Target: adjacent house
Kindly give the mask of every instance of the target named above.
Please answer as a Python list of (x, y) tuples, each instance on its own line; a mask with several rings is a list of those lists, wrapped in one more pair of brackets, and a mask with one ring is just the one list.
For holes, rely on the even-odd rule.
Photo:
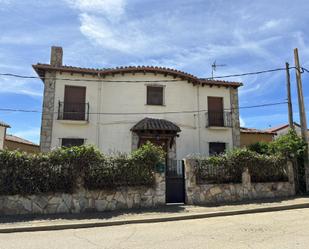
[[(275, 132), (276, 134), (275, 138), (279, 137), (279, 136), (287, 134), (289, 130), (290, 129), (289, 124), (284, 124), (274, 127), (269, 128), (264, 131), (266, 131)], [(301, 135), (301, 127), (298, 123), (294, 122), (294, 127), (296, 132), (300, 137)], [(308, 129), (308, 133), (309, 135), (309, 131)]]
[(269, 142), (273, 141), (274, 137), (276, 134), (276, 132), (260, 130), (258, 129), (241, 127), (240, 130), (240, 146), (243, 147), (259, 142)]
[(0, 149), (3, 149), (4, 148), (4, 144), (6, 133), (7, 128), (10, 128), (10, 126), (4, 122), (0, 120)]
[(4, 146), (5, 149), (10, 150), (18, 150), (23, 151), (29, 153), (39, 153), (40, 151), (39, 145), (36, 144), (30, 141), (19, 137), (14, 135), (7, 134), (5, 137)]
[(50, 64), (37, 64), (32, 66), (44, 83), (44, 95), (40, 147), (43, 152), (62, 146), (93, 144), (105, 153), (117, 151), (124, 152), (130, 152), (148, 140), (163, 146), (170, 159), (183, 159), (186, 155), (194, 153), (211, 154), (221, 152), (227, 149), (240, 146), (240, 138), (238, 100), (238, 89), (242, 84), (238, 82), (231, 82), (200, 78), (184, 72), (169, 68), (146, 66), (135, 66), (99, 69), (83, 68), (63, 65), (63, 52), (61, 47), (52, 47)]

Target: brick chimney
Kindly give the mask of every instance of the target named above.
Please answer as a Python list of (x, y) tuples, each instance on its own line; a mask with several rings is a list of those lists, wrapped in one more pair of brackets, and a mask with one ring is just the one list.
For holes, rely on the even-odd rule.
[(51, 52), (50, 63), (51, 65), (57, 67), (62, 66), (63, 55), (63, 51), (62, 47), (52, 46), (51, 48)]

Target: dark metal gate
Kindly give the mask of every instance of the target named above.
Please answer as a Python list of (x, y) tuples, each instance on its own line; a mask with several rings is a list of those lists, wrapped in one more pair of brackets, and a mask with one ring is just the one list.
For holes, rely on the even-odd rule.
[(185, 203), (185, 190), (184, 171), (184, 162), (181, 160), (168, 160), (166, 168), (166, 203)]

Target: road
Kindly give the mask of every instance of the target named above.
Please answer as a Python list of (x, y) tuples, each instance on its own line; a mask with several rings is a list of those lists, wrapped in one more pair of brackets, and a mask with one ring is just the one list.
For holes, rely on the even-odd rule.
[(110, 248), (114, 249), (165, 248), (189, 249), (196, 248), (210, 249), (217, 248), (234, 248), (238, 249), (247, 248), (260, 248), (264, 249), (271, 248), (281, 249), (288, 248), (309, 248), (309, 209), (301, 209), (285, 211), (212, 218), (147, 224), (136, 224), (106, 227), (85, 229), (39, 232), (5, 234), (0, 234), (0, 249), (59, 249), (85, 249)]

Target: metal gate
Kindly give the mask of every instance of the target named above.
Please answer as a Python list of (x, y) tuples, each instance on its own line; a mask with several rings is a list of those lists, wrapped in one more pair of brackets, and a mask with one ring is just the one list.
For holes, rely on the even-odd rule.
[(185, 203), (185, 190), (184, 171), (184, 162), (181, 160), (167, 160), (166, 173), (166, 203)]

